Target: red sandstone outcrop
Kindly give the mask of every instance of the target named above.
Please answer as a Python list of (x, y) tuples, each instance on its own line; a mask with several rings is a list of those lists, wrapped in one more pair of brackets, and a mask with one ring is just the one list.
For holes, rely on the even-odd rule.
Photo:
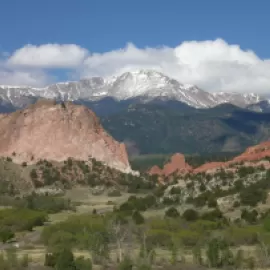
[(232, 165), (236, 164), (240, 162), (244, 162), (248, 166), (258, 166), (263, 165), (267, 168), (270, 168), (270, 164), (268, 160), (264, 162), (260, 160), (266, 157), (270, 157), (270, 141), (267, 142), (264, 142), (258, 145), (250, 147), (242, 154), (229, 161), (225, 162), (212, 162), (206, 163), (194, 169), (185, 162), (185, 157), (181, 154), (176, 154), (172, 157), (170, 162), (165, 165), (163, 169), (158, 168), (160, 167), (155, 166), (150, 169), (149, 174), (156, 174), (162, 176), (168, 176), (176, 172), (176, 173), (181, 174), (185, 174), (189, 172), (195, 174), (204, 172), (208, 173), (212, 173), (219, 169), (223, 168), (225, 169)]
[(259, 160), (267, 156), (269, 156), (270, 158), (270, 141), (266, 141), (268, 142), (264, 142), (258, 145), (247, 148), (245, 152), (240, 155), (236, 157), (231, 161), (229, 163), (241, 162), (250, 161), (254, 161)]
[(156, 165), (154, 166), (150, 169), (148, 173), (151, 175), (163, 175), (163, 170)]
[(72, 104), (73, 103), (57, 104), (51, 101), (43, 100), (23, 110), (8, 114), (0, 114), (0, 156), (12, 157), (13, 161), (19, 163), (23, 162), (34, 163), (41, 159), (60, 161), (65, 160), (70, 157), (80, 160), (88, 160), (90, 157), (103, 162), (110, 167), (127, 172), (131, 171), (126, 150), (124, 144), (119, 143), (106, 133), (100, 124), (95, 114), (86, 107)]
[(168, 176), (175, 173), (178, 174), (184, 174), (192, 171), (192, 167), (188, 164), (185, 162), (185, 158), (183, 154), (177, 153), (173, 155), (168, 163), (164, 165), (163, 169), (162, 169), (157, 166), (152, 167), (149, 171), (148, 173), (153, 175), (154, 174), (162, 176)]
[(196, 173), (209, 172), (210, 172), (217, 169), (217, 168), (221, 168), (227, 165), (225, 164), (227, 163), (221, 162), (208, 162), (210, 163), (206, 163), (201, 166), (198, 167), (193, 170), (192, 172), (196, 174)]

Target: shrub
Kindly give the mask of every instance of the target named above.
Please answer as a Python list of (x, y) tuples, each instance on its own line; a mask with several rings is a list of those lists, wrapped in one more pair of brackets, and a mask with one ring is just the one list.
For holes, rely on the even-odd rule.
[(124, 257), (124, 258), (119, 264), (117, 269), (120, 270), (132, 270), (133, 268), (133, 264), (132, 260), (128, 257)]
[(145, 221), (143, 216), (142, 215), (139, 211), (134, 211), (133, 216), (132, 214), (132, 218), (135, 223), (135, 224), (139, 225), (144, 223), (144, 221)]
[(202, 219), (211, 221), (215, 221), (219, 220), (224, 219), (222, 212), (217, 208), (216, 209), (205, 213), (201, 216)]
[(168, 247), (172, 245), (172, 232), (171, 232), (167, 230), (157, 229), (153, 229), (149, 231), (147, 235), (147, 241), (150, 245), (155, 246), (164, 247)]
[(267, 191), (264, 189), (256, 188), (253, 186), (251, 186), (241, 191), (239, 195), (241, 204), (255, 207), (259, 202), (263, 202), (266, 200), (267, 196)]
[(198, 232), (193, 231), (189, 230), (181, 230), (178, 234), (177, 232), (177, 236), (181, 242), (184, 246), (193, 247), (197, 244), (201, 237), (201, 234)]
[[(89, 259), (90, 264), (81, 257), (76, 260), (74, 260), (74, 258), (73, 254), (69, 248), (63, 248), (53, 253), (49, 253), (45, 255), (45, 261), (44, 265), (47, 266), (52, 267), (58, 270), (70, 270), (79, 269), (81, 270), (92, 269), (92, 265), (90, 260)], [(84, 267), (82, 268), (77, 268), (79, 267)], [(77, 263), (78, 265), (75, 264)], [(86, 267), (91, 267), (89, 268)]]
[(170, 194), (173, 195), (180, 195), (181, 193), (181, 188), (179, 187), (172, 187), (170, 191)]
[(14, 233), (8, 228), (6, 227), (0, 227), (0, 241), (4, 242), (2, 243), (6, 243), (6, 242), (14, 237)]
[(64, 210), (74, 210), (74, 209), (71, 204), (70, 200), (55, 196), (39, 195), (38, 195), (34, 193), (25, 197), (24, 196), (22, 203), (24, 203), (24, 207), (34, 210), (45, 211), (43, 212), (51, 213), (55, 213), (60, 212)]
[(122, 195), (120, 191), (116, 189), (113, 190), (108, 192), (108, 197), (120, 197)]
[(75, 259), (75, 269), (78, 270), (76, 269), (81, 270), (92, 270), (92, 261), (89, 259), (85, 259), (85, 258), (81, 256)]
[(258, 243), (258, 237), (259, 229), (255, 226), (248, 226), (241, 228), (235, 227), (231, 227), (226, 230), (224, 235), (226, 239), (230, 244), (231, 245), (237, 246), (242, 245), (253, 245), (257, 243)]
[(270, 217), (266, 217), (263, 223), (263, 227), (265, 231), (266, 230), (268, 232), (270, 232)]
[(30, 176), (32, 180), (36, 180), (38, 178), (37, 171), (34, 169), (32, 169), (30, 173)]
[[(57, 237), (57, 242), (59, 246), (64, 246), (67, 240), (70, 246), (74, 248), (87, 249), (93, 252), (97, 250), (104, 253), (107, 249), (109, 244), (109, 236), (108, 225), (106, 217), (104, 217), (97, 215), (92, 215), (86, 214), (78, 216), (74, 217), (71, 217), (65, 221), (50, 225), (45, 227), (41, 235), (41, 239), (43, 240), (44, 244), (48, 245), (52, 242), (54, 242), (55, 237), (58, 233), (61, 237)], [(72, 237), (69, 236), (72, 235)]]
[(179, 217), (180, 215), (178, 211), (175, 207), (170, 207), (170, 208), (166, 210), (165, 215), (166, 217), (175, 218)]
[(228, 243), (222, 239), (213, 238), (215, 239), (211, 239), (207, 245), (206, 255), (208, 260), (209, 266), (215, 268), (232, 266), (234, 263), (234, 259), (233, 254), (229, 247)]
[(247, 209), (244, 209), (243, 211), (242, 209), (241, 218), (242, 219), (249, 223), (255, 223), (257, 221), (258, 213), (254, 208), (252, 211), (249, 212)]
[(215, 197), (210, 197), (208, 201), (208, 206), (209, 208), (213, 208), (217, 207), (217, 201)]
[(0, 210), (0, 227), (5, 227), (9, 228), (12, 232), (20, 231), (29, 230), (29, 231), (33, 229), (33, 227), (40, 226), (42, 226), (47, 219), (48, 219), (47, 214), (43, 212), (26, 209), (3, 209), (5, 210)]
[(182, 217), (187, 221), (194, 221), (198, 219), (199, 217), (199, 215), (197, 211), (193, 209), (188, 209), (183, 213)]
[(200, 220), (200, 219), (196, 221), (192, 223), (191, 223), (189, 227), (190, 229), (198, 232), (199, 231), (205, 232), (206, 231), (211, 231), (216, 230), (220, 227), (219, 226), (218, 222), (215, 222), (207, 220)]

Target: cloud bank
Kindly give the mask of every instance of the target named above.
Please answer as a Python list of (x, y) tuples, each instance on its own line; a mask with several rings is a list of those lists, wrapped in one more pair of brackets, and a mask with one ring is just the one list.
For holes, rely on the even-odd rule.
[(8, 60), (8, 64), (15, 66), (21, 66), (39, 68), (72, 68), (82, 64), (88, 53), (88, 51), (76, 45), (72, 44), (65, 45), (53, 44), (47, 44), (39, 46), (27, 45), (20, 49), (16, 50)]
[(241, 49), (239, 45), (229, 44), (221, 39), (205, 41), (187, 41), (174, 48), (164, 46), (155, 48), (138, 48), (134, 44), (130, 43), (123, 48), (103, 53), (98, 53), (90, 52), (86, 49), (74, 44), (47, 44), (39, 46), (28, 45), (15, 51), (9, 55), (2, 66), (10, 68), (4, 74), (0, 64), (0, 84), (6, 83), (13, 84), (27, 84), (42, 85), (49, 82), (48, 70), (53, 69), (67, 69), (72, 70), (73, 78), (75, 73), (78, 79), (93, 76), (110, 76), (137, 69), (152, 69), (157, 70), (184, 83), (195, 84), (208, 91), (247, 92), (268, 93), (270, 89), (270, 59), (260, 59), (253, 51)]

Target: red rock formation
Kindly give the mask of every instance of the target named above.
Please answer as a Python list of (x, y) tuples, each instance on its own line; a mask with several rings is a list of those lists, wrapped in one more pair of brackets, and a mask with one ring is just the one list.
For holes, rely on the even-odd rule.
[(227, 163), (221, 162), (209, 162), (211, 163), (206, 163), (199, 167), (195, 168), (192, 172), (196, 174), (197, 173), (208, 172), (218, 169), (216, 168), (221, 168), (227, 165), (225, 164)]
[(154, 166), (150, 169), (148, 173), (151, 175), (163, 175), (163, 172), (161, 168), (160, 168), (156, 165)]
[(0, 114), (0, 156), (7, 156), (12, 157), (13, 161), (19, 163), (23, 162), (34, 163), (41, 159), (60, 161), (65, 160), (70, 157), (80, 160), (87, 160), (91, 157), (103, 162), (109, 166), (122, 171), (131, 171), (126, 150), (124, 144), (119, 143), (106, 133), (103, 129), (94, 113), (86, 107), (75, 105), (71, 103), (57, 104), (55, 102), (43, 100), (36, 103), (21, 111), (17, 111), (10, 114)]
[(185, 161), (185, 156), (179, 153), (177, 153), (173, 155), (170, 160), (167, 164), (165, 164), (163, 169), (161, 169), (157, 166), (152, 167), (149, 171), (148, 173), (153, 175), (154, 174), (166, 176), (168, 176), (174, 173), (179, 174), (184, 174), (192, 171), (192, 167), (188, 164)]
[[(223, 168), (227, 168), (232, 165), (236, 164), (240, 162), (245, 162), (249, 166), (256, 166), (263, 165), (267, 168), (270, 168), (270, 164), (267, 160), (266, 162), (259, 161), (265, 157), (270, 156), (270, 141), (264, 142), (258, 145), (250, 147), (242, 154), (227, 162), (214, 162), (206, 163), (201, 166), (194, 169), (185, 162), (185, 157), (181, 154), (176, 154), (172, 157), (170, 162), (165, 165), (163, 169), (158, 168), (160, 167), (155, 166), (148, 172), (151, 174), (156, 174), (162, 176), (168, 176), (174, 173), (183, 174), (190, 172), (195, 174), (205, 172), (212, 173), (219, 169)], [(257, 164), (250, 163), (255, 161)]]
[(254, 161), (259, 160), (267, 156), (270, 156), (270, 141), (266, 142), (264, 142), (258, 145), (247, 148), (247, 150), (242, 154), (236, 157), (231, 161), (229, 163), (243, 162), (248, 161)]
[(174, 155), (171, 158), (170, 162), (165, 165), (163, 169), (163, 172), (165, 176), (171, 175), (171, 174), (175, 173), (180, 174), (184, 174), (190, 172), (192, 169), (192, 167), (188, 164), (185, 162), (185, 158), (183, 154), (178, 153)]

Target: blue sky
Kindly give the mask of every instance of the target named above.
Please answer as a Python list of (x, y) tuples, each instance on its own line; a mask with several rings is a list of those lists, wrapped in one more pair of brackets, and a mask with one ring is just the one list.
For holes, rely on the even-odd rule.
[[(0, 44), (0, 53), (2, 60), (0, 67), (0, 83), (40, 85), (66, 79), (78, 79), (82, 77), (96, 75), (108, 75), (134, 68), (156, 68), (186, 83), (195, 83), (205, 88), (221, 90), (243, 91), (247, 84), (252, 83), (252, 88), (259, 88), (255, 91), (268, 91), (270, 84), (269, 74), (264, 72), (270, 58), (269, 18), (270, 2), (266, 0), (257, 1), (247, 0), (228, 1), (204, 0), (139, 0), (135, 1), (127, 0), (48, 0), (44, 1), (32, 0), (1, 0), (0, 30), (1, 35)], [(33, 55), (41, 54), (48, 59), (48, 63), (36, 63), (37, 59)], [(78, 47), (73, 59), (66, 62), (62, 60), (73, 55), (74, 48), (62, 46), (71, 44)], [(20, 49), (24, 48), (28, 44), (32, 44), (31, 50), (25, 50), (16, 55)], [(240, 79), (236, 79), (233, 75), (235, 68), (241, 73)], [(245, 82), (245, 76), (257, 80), (257, 84), (249, 81)], [(211, 54), (212, 48), (217, 51), (215, 60)], [(221, 70), (212, 74), (208, 71), (214, 68)], [(100, 53), (95, 58), (91, 58), (92, 53)], [(146, 47), (153, 48), (154, 52), (146, 51)], [(163, 46), (172, 49), (164, 52)], [(55, 44), (53, 48), (42, 45)], [(250, 55), (246, 50), (251, 50), (254, 55)], [(180, 46), (187, 41), (187, 47)], [(254, 69), (259, 62), (260, 68)], [(127, 47), (128, 42), (134, 45)], [(186, 68), (190, 72), (182, 72)], [(233, 46), (239, 46), (237, 51)], [(121, 55), (120, 49), (125, 50)], [(216, 42), (219, 38), (223, 42)], [(31, 63), (26, 62), (31, 58)], [(180, 61), (181, 65), (175, 64)], [(192, 55), (194, 50), (196, 55)]]

